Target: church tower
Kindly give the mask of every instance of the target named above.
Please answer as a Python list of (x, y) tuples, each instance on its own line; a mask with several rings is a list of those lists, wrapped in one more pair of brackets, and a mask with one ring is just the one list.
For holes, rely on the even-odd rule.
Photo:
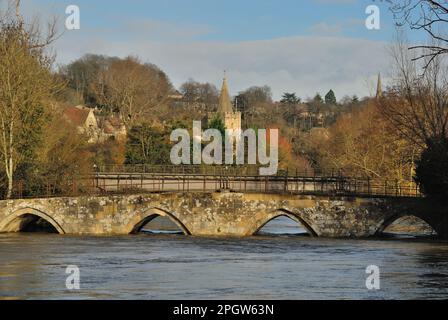
[(382, 87), (381, 76), (379, 73), (378, 76), (377, 85), (376, 98), (381, 98), (383, 94)]
[(221, 118), (224, 122), (226, 129), (237, 131), (235, 130), (241, 130), (241, 112), (235, 111), (232, 105), (229, 93), (226, 75), (224, 72), (224, 77), (220, 96), (219, 100), (218, 113)]

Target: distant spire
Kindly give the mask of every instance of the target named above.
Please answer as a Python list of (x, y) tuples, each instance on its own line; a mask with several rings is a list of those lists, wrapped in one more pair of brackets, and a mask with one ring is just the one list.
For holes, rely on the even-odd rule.
[(227, 113), (231, 113), (233, 112), (233, 108), (231, 102), (228, 88), (226, 71), (224, 71), (224, 75), (222, 87), (220, 96), (219, 101), (219, 106), (218, 110), (221, 115), (225, 115)]
[(382, 87), (381, 76), (380, 72), (378, 75), (377, 86), (376, 96), (377, 98), (381, 98), (383, 94)]

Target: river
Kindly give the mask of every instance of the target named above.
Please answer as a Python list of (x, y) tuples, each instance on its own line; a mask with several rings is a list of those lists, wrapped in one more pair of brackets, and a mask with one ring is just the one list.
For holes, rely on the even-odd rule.
[[(84, 237), (34, 233), (0, 234), (0, 299), (435, 299), (448, 298), (448, 243), (434, 240), (393, 238), (360, 240), (327, 239), (293, 235), (289, 226), (285, 226), (274, 232), (244, 239), (201, 238), (170, 234), (145, 234), (115, 237)], [(66, 269), (67, 265), (76, 265), (80, 271), (80, 290), (71, 291), (66, 288)], [(380, 290), (370, 290), (366, 289), (366, 268), (370, 265), (378, 265), (380, 272)]]

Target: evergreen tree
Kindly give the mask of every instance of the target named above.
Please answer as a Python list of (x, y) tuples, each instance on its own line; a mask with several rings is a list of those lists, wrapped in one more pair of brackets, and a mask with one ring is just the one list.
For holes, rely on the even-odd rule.
[(170, 146), (167, 140), (167, 134), (161, 130), (151, 127), (149, 124), (145, 123), (134, 127), (130, 130), (126, 147), (126, 164), (141, 164), (160, 165), (170, 163)]
[(448, 199), (448, 140), (445, 136), (440, 138), (436, 138), (429, 142), (427, 147), (423, 152), (420, 159), (416, 163), (416, 175), (415, 180), (420, 186), (421, 191), (428, 196), (439, 197), (443, 199)]
[(328, 104), (336, 105), (337, 103), (336, 97), (334, 92), (335, 91), (331, 90), (325, 95), (325, 103)]
[(292, 105), (297, 104), (301, 102), (301, 99), (298, 97), (297, 97), (295, 93), (284, 93), (280, 102), (284, 104)]
[(324, 102), (323, 101), (322, 96), (318, 93), (317, 92), (314, 98), (313, 97), (313, 102), (320, 104)]
[(226, 128), (224, 123), (220, 116), (215, 116), (210, 122), (208, 129), (216, 129), (220, 131), (223, 137), (225, 136), (225, 132)]

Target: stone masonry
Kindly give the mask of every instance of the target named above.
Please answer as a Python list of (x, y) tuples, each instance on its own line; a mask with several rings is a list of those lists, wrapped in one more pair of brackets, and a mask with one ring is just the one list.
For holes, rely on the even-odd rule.
[(174, 192), (131, 195), (115, 195), (96, 197), (84, 197), (12, 200), (0, 201), (0, 232), (11, 232), (20, 231), (24, 222), (23, 216), (32, 214), (41, 217), (53, 225), (60, 234), (118, 235), (136, 232), (145, 224), (156, 216), (166, 216), (176, 223), (184, 233), (196, 236), (230, 236), (241, 237), (253, 235), (270, 220), (283, 215), (301, 223), (313, 236), (330, 237), (365, 237), (372, 236), (381, 231), (391, 223), (402, 216), (413, 215), (422, 219), (432, 226), (441, 237), (447, 238), (448, 221), (444, 206), (431, 203), (422, 198), (358, 198), (247, 193), (212, 192), (194, 193), (178, 193)]

